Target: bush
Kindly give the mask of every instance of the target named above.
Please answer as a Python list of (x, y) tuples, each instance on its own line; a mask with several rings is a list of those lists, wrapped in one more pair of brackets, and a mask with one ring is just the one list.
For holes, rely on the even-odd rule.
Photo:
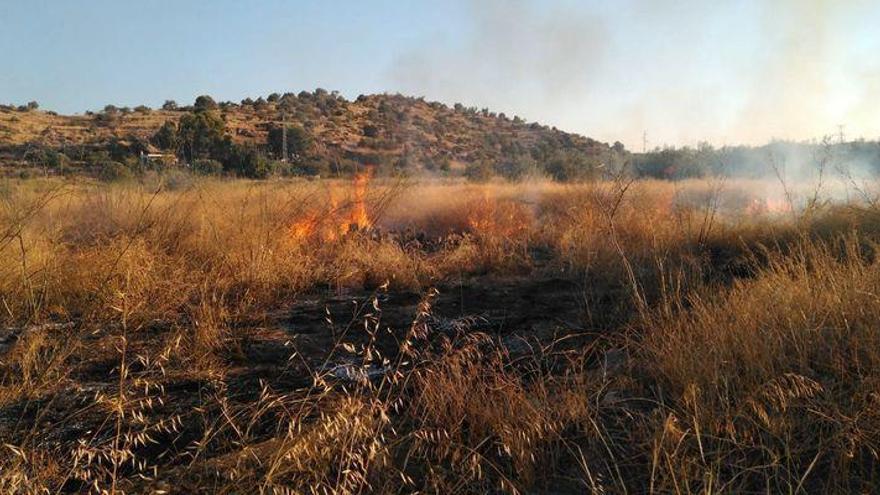
[(114, 161), (107, 161), (102, 164), (99, 173), (99, 178), (104, 181), (111, 182), (129, 180), (133, 178), (134, 174), (131, 169), (122, 163)]
[(173, 191), (190, 188), (193, 184), (193, 176), (185, 171), (177, 169), (171, 169), (162, 175), (162, 180), (165, 190)]
[(31, 163), (55, 169), (59, 169), (62, 168), (68, 164), (70, 160), (67, 156), (55, 150), (48, 148), (42, 148), (26, 155)]
[(164, 110), (171, 111), (178, 110), (178, 104), (173, 100), (166, 100), (162, 106), (163, 111)]
[(494, 168), (490, 162), (485, 160), (479, 160), (481, 161), (474, 162), (467, 165), (464, 174), (470, 180), (476, 182), (485, 182), (491, 179), (494, 174)]
[(302, 176), (312, 176), (329, 177), (332, 173), (333, 169), (330, 162), (326, 159), (320, 158), (307, 158), (296, 164), (289, 164), (286, 168), (286, 173), (291, 175)]
[(263, 179), (267, 178), (274, 173), (274, 167), (275, 163), (266, 158), (266, 156), (255, 148), (232, 145), (231, 144), (224, 169), (243, 177), (258, 179)]
[(597, 174), (597, 164), (589, 157), (582, 153), (572, 151), (570, 152), (555, 152), (543, 168), (554, 179), (562, 182), (582, 180), (595, 178)]
[(221, 175), (224, 170), (223, 164), (217, 160), (209, 159), (198, 159), (193, 162), (192, 167), (193, 172), (202, 175)]
[(525, 177), (533, 173), (537, 170), (537, 165), (534, 159), (526, 156), (503, 160), (497, 167), (497, 172), (506, 179), (514, 181), (522, 180)]
[[(299, 126), (287, 126), (287, 145), (288, 159), (298, 161), (305, 157), (313, 148), (313, 139), (309, 132)], [(267, 144), (271, 153), (275, 156), (283, 159), (283, 136), (281, 127), (276, 127), (269, 130), (267, 138)]]
[(363, 127), (363, 135), (370, 138), (376, 138), (379, 134), (379, 130), (377, 126), (370, 124), (368, 124)]

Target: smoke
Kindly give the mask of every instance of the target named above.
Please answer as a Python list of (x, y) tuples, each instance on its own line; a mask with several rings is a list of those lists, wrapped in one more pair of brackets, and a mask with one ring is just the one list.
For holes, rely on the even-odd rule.
[(556, 108), (560, 94), (575, 95), (591, 89), (596, 74), (601, 72), (605, 51), (606, 28), (602, 19), (589, 13), (568, 11), (561, 9), (538, 9), (524, 1), (487, 0), (470, 2), (467, 13), (473, 24), (467, 28), (467, 36), (463, 39), (453, 39), (441, 36), (398, 56), (390, 70), (390, 77), (403, 91), (421, 94), (451, 102), (461, 102), (467, 105), (488, 106), (494, 111), (513, 113), (526, 112), (540, 106)]
[(838, 68), (835, 58), (840, 52), (839, 37), (835, 35), (837, 10), (832, 2), (823, 0), (812, 1), (784, 0), (767, 4), (763, 9), (760, 22), (764, 47), (751, 74), (752, 78), (747, 101), (742, 110), (735, 129), (744, 140), (752, 142), (773, 137), (780, 138), (795, 138), (814, 137), (817, 132), (830, 133), (844, 116), (835, 85), (831, 82)]
[(838, 124), (845, 124), (848, 136), (880, 136), (880, 114), (872, 109), (880, 94), (880, 39), (873, 33), (880, 22), (880, 5), (869, 1), (794, 0), (725, 2), (657, 2), (642, 0), (615, 2), (555, 2), (551, 4), (523, 1), (473, 1), (467, 4), (463, 34), (430, 36), (396, 56), (387, 76), (399, 90), (451, 103), (488, 107), (608, 141), (621, 140), (631, 149), (642, 149), (642, 131), (648, 131), (648, 146), (694, 144), (705, 140), (717, 145), (738, 143), (761, 144), (775, 138), (804, 140), (837, 132)]

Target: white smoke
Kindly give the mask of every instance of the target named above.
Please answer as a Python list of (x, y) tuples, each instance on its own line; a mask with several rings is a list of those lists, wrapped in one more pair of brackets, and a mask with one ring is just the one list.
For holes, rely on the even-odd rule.
[(642, 132), (647, 129), (649, 147), (665, 144), (681, 145), (707, 141), (717, 145), (738, 143), (759, 144), (774, 139), (815, 139), (836, 131), (838, 124), (845, 124), (848, 136), (880, 137), (880, 113), (873, 110), (880, 95), (880, 38), (873, 34), (880, 23), (880, 4), (868, 1), (789, 0), (729, 2), (659, 2), (644, 0), (613, 2), (544, 2), (475, 0), (469, 4), (470, 22), (463, 38), (435, 37), (399, 54), (388, 75), (399, 91), (511, 113), (607, 141), (621, 140), (631, 149), (642, 148)]

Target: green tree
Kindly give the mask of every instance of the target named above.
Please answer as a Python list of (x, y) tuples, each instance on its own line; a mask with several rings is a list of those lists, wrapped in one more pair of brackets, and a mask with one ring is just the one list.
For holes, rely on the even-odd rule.
[(499, 174), (508, 180), (517, 181), (522, 179), (537, 169), (537, 165), (534, 159), (528, 156), (518, 156), (506, 159), (500, 162), (496, 168)]
[(220, 175), (223, 173), (224, 167), (222, 163), (216, 160), (210, 159), (198, 159), (193, 162), (192, 168), (195, 173), (202, 175)]
[(557, 181), (573, 181), (593, 178), (596, 174), (597, 165), (584, 154), (576, 151), (560, 151), (553, 154), (545, 164), (544, 168), (547, 173)]
[(216, 102), (211, 96), (207, 95), (201, 95), (196, 98), (194, 105), (194, 110), (197, 112), (202, 112), (207, 111), (216, 110), (220, 107)]
[[(295, 162), (300, 161), (307, 156), (312, 150), (314, 143), (313, 139), (309, 132), (299, 126), (287, 126), (287, 146), (288, 154), (287, 159)], [(275, 156), (283, 159), (283, 136), (281, 127), (275, 127), (269, 130), (267, 138), (267, 144), (271, 153)]]
[(177, 125), (172, 121), (166, 121), (155, 134), (151, 137), (151, 143), (164, 150), (169, 150), (177, 152), (179, 143), (177, 133)]
[(263, 153), (252, 147), (247, 147), (235, 145), (230, 145), (225, 164), (225, 169), (243, 177), (259, 179), (263, 179), (268, 177), (274, 173), (274, 163), (269, 160)]
[(186, 160), (192, 161), (198, 158), (218, 158), (225, 156), (228, 140), (225, 135), (225, 122), (216, 112), (208, 111), (185, 114), (180, 120), (176, 136), (178, 147)]

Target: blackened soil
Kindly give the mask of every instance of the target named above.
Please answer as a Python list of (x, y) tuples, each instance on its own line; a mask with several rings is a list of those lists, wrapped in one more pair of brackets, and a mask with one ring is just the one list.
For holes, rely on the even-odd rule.
[[(379, 291), (342, 294), (315, 293), (303, 297), (289, 307), (251, 323), (240, 323), (233, 330), (219, 376), (206, 376), (179, 370), (149, 376), (160, 400), (139, 409), (140, 417), (126, 416), (124, 430), (137, 431), (140, 423), (155, 424), (175, 418), (169, 427), (148, 431), (155, 441), (136, 448), (138, 456), (169, 467), (189, 465), (194, 446), (205, 439), (230, 411), (247, 408), (268, 391), (275, 394), (297, 393), (314, 386), (314, 373), (358, 360), (339, 344), (343, 342), (357, 345), (372, 342), (384, 356), (393, 357), (422, 309), (430, 309), (422, 318), (431, 333), (443, 336), (477, 331), (496, 337), (513, 354), (524, 351), (517, 341), (548, 341), (563, 336), (581, 335), (580, 339), (567, 340), (576, 346), (596, 337), (583, 328), (582, 296), (575, 283), (559, 278), (503, 278), (490, 277), (440, 285), (435, 292)], [(116, 335), (109, 331), (104, 337), (93, 332), (82, 338), (81, 353), (77, 354), (60, 386), (0, 407), (0, 440), (6, 443), (70, 453), (80, 441), (107, 445), (116, 429), (110, 397), (118, 393), (120, 363)], [(159, 324), (129, 337), (128, 349), (143, 355), (167, 342), (170, 328)], [(251, 434), (271, 438), (277, 425), (269, 413), (251, 426)], [(199, 450), (201, 456), (222, 456), (227, 452), (221, 447)], [(133, 360), (127, 364), (134, 380), (143, 372)], [(75, 482), (67, 488), (77, 491)], [(230, 410), (220, 410), (220, 402)]]

